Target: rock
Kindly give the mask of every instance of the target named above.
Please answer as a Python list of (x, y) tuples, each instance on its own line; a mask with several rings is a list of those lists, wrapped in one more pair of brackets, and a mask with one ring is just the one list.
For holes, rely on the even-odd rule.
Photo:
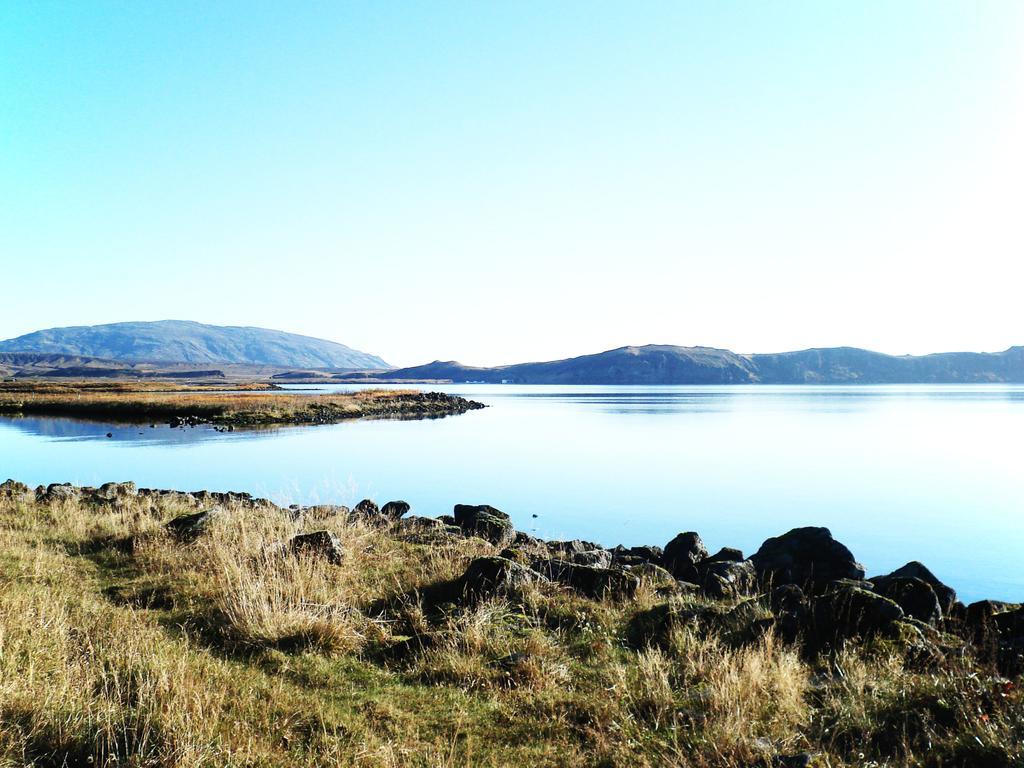
[(498, 556), (529, 567), (530, 563), (530, 560), (526, 554), (521, 550), (511, 547), (507, 547), (499, 552)]
[(1020, 638), (1024, 638), (1024, 608), (1018, 607), (1010, 610), (997, 613), (992, 616), (992, 622), (1001, 636), (1015, 639)]
[(508, 515), (488, 505), (473, 506), (465, 505), (455, 505), (454, 518), (459, 526), (466, 534), (478, 537), (490, 542), (499, 548), (506, 548), (514, 539), (516, 534)]
[(138, 495), (138, 490), (135, 483), (130, 481), (120, 483), (110, 482), (103, 484), (100, 488), (93, 492), (93, 498), (99, 501), (112, 502), (122, 499), (134, 497)]
[(700, 578), (699, 584), (704, 594), (716, 599), (729, 599), (751, 594), (757, 590), (757, 576), (753, 564), (748, 560), (738, 562), (721, 560), (723, 561), (705, 561), (698, 566)]
[(194, 540), (206, 531), (209, 527), (222, 513), (217, 507), (203, 511), (179, 516), (166, 523), (165, 527), (177, 540), (185, 542)]
[(502, 557), (487, 556), (478, 558), (472, 561), (458, 583), (458, 588), (461, 595), (471, 599), (480, 599), (494, 596), (510, 594), (527, 584), (544, 580), (542, 575), (521, 564)]
[(455, 504), (453, 512), (453, 522), (461, 527), (465, 524), (471, 524), (477, 515), (481, 513), (486, 513), (492, 516), (508, 520), (511, 518), (505, 513), (489, 505), (475, 505)]
[(380, 510), (377, 504), (373, 501), (369, 499), (362, 499), (352, 510), (352, 517), (368, 522), (379, 522), (380, 516)]
[(663, 548), (655, 546), (638, 546), (626, 548), (621, 544), (610, 550), (614, 564), (625, 565), (638, 565), (644, 563), (652, 563), (660, 566), (663, 560)]
[(834, 539), (827, 528), (819, 527), (795, 528), (781, 536), (767, 539), (755, 554), (750, 558), (760, 579), (769, 587), (785, 584), (795, 584), (816, 593), (820, 592), (831, 582), (838, 579), (863, 580), (865, 573), (863, 566), (856, 562), (849, 549)]
[(507, 519), (496, 517), (487, 513), (480, 513), (474, 518), (472, 523), (461, 527), (464, 532), (483, 539), (498, 547), (506, 547), (515, 539), (515, 531), (512, 525)]
[(598, 544), (581, 540), (571, 540), (569, 541), (552, 541), (546, 542), (545, 546), (554, 559), (570, 561), (582, 565), (590, 565), (595, 567), (606, 568), (612, 566), (612, 553), (602, 548)]
[(704, 562), (739, 562), (745, 559), (741, 550), (729, 547), (723, 547), (716, 553), (708, 557)]
[(15, 499), (27, 499), (32, 494), (32, 490), (25, 484), (16, 481), (12, 479), (8, 479), (4, 483), (0, 484), (0, 497)]
[(295, 555), (309, 556), (322, 558), (335, 565), (341, 564), (343, 557), (343, 547), (335, 534), (326, 530), (320, 530), (291, 537), (288, 543), (289, 550)]
[(918, 561), (912, 561), (885, 576), (878, 576), (870, 579), (875, 585), (877, 591), (884, 591), (888, 580), (900, 578), (916, 578), (930, 585), (937, 598), (943, 614), (950, 614), (957, 599), (955, 590), (942, 583), (928, 568)]
[(905, 616), (898, 603), (861, 587), (842, 587), (825, 593), (814, 600), (812, 608), (813, 632), (820, 644), (825, 645), (859, 636), (868, 636), (889, 628)]
[(453, 538), (462, 538), (464, 534), (462, 530), (456, 526), (450, 525), (440, 519), (418, 516), (408, 516), (397, 521), (396, 525), (398, 534), (407, 542), (425, 544), (434, 544), (443, 542)]
[(513, 543), (517, 547), (523, 548), (521, 547), (537, 548), (543, 544), (541, 540), (526, 533), (517, 531)]
[(602, 549), (600, 545), (595, 543), (577, 539), (565, 541), (549, 541), (545, 543), (548, 550), (554, 557), (562, 559), (571, 559), (574, 554), (581, 554)]
[(596, 549), (585, 552), (574, 554), (571, 559), (573, 563), (608, 569), (612, 564), (612, 558), (611, 553), (606, 550), (600, 549)]
[(768, 596), (768, 601), (772, 610), (777, 613), (799, 611), (805, 608), (807, 603), (805, 594), (801, 588), (792, 584), (778, 586), (770, 592)]
[(398, 531), (405, 532), (444, 531), (451, 527), (439, 519), (419, 516), (410, 516), (398, 520)]
[(48, 501), (60, 501), (78, 498), (80, 494), (79, 489), (69, 483), (53, 483), (46, 487), (43, 500)]
[(388, 502), (382, 507), (380, 511), (383, 516), (393, 521), (397, 521), (409, 512), (411, 506), (405, 501), (398, 500)]
[(691, 582), (699, 582), (696, 564), (708, 557), (708, 552), (697, 532), (686, 532), (679, 534), (665, 546), (662, 561), (662, 565), (678, 579)]
[[(674, 576), (661, 566), (650, 562), (642, 562), (642, 563), (628, 567), (628, 572), (642, 581), (649, 583), (657, 588), (675, 587), (687, 583), (677, 581)], [(693, 591), (697, 590), (696, 585), (690, 585)]]
[(934, 626), (943, 619), (943, 611), (938, 598), (931, 585), (918, 578), (889, 576), (881, 579), (874, 583), (874, 591), (896, 602), (908, 616)]
[(592, 566), (577, 564), (569, 561), (553, 559), (533, 561), (532, 565), (534, 569), (549, 579), (567, 586), (584, 595), (596, 599), (633, 597), (639, 585), (639, 578), (619, 568), (599, 568)]

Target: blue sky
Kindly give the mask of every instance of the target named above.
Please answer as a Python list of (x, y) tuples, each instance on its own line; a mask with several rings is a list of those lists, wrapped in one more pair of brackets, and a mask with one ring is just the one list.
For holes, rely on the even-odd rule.
[(1014, 0), (904, 2), (358, 3), (94, 3), (74, 2), (0, 5), (0, 339), (48, 326), (168, 318), (271, 327), (332, 338), (406, 365), (438, 358), (483, 364), (563, 357), (634, 343), (704, 344), (748, 352), (849, 344), (899, 353), (962, 349), (994, 350), (1024, 343), (1020, 296), (1024, 275), (1024, 4)]

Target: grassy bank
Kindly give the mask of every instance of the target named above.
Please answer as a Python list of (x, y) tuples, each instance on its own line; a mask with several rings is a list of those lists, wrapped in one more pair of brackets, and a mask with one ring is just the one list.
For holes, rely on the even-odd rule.
[(90, 419), (113, 419), (138, 423), (151, 422), (253, 426), (293, 424), (322, 424), (362, 418), (424, 418), (462, 413), (481, 406), (463, 398), (436, 393), (373, 390), (331, 395), (283, 394), (263, 390), (276, 388), (269, 385), (244, 385), (210, 391), (209, 387), (183, 387), (166, 384), (79, 383), (27, 385), (16, 383), (0, 385), (0, 414), (48, 415)]
[[(1024, 732), (1019, 689), (967, 646), (922, 664), (890, 637), (854, 642), (813, 654), (769, 631), (749, 631), (770, 610), (760, 598), (715, 601), (677, 589), (653, 572), (630, 597), (590, 599), (555, 583), (524, 583), (507, 592), (470, 598), (451, 589), (475, 557), (495, 553), (494, 545), (421, 522), (382, 525), (380, 519), (322, 507), (299, 515), (245, 500), (220, 499), (221, 511), (194, 537), (171, 536), (164, 522), (202, 507), (192, 497), (176, 494), (39, 495), (11, 486), (0, 497), (0, 765), (273, 766), (775, 766), (1018, 766)], [(344, 553), (339, 565), (310, 553), (288, 556), (280, 543), (314, 528), (334, 533)], [(703, 619), (673, 624), (660, 636), (642, 631), (666, 606)]]

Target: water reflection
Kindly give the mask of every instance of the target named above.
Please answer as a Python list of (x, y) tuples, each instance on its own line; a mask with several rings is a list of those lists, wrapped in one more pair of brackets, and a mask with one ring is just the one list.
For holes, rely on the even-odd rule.
[(2, 416), (0, 420), (0, 429), (11, 428), (31, 436), (55, 441), (76, 442), (100, 441), (120, 443), (129, 442), (140, 446), (151, 445), (188, 445), (217, 439), (272, 437), (281, 428), (250, 428), (228, 432), (218, 432), (212, 425), (172, 428), (165, 424), (133, 423), (85, 420), (66, 417)]

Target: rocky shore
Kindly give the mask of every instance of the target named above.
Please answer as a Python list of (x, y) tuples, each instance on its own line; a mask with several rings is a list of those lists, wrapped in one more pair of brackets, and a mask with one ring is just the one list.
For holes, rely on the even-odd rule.
[(1024, 606), (993, 601), (965, 604), (923, 564), (912, 561), (890, 573), (872, 576), (826, 528), (798, 528), (768, 539), (751, 555), (729, 547), (710, 553), (697, 532), (683, 531), (662, 545), (608, 547), (582, 540), (546, 541), (515, 530), (509, 515), (490, 505), (456, 504), (449, 516), (417, 516), (406, 501), (281, 506), (249, 494), (139, 488), (131, 481), (86, 488), (63, 483), (33, 488), (9, 479), (0, 490), (0, 762), (28, 754), (39, 765), (292, 765), (679, 766), (697, 768), (851, 768), (893, 766), (1011, 768), (1024, 762)]
[[(1024, 606), (987, 599), (966, 605), (921, 562), (912, 561), (890, 573), (869, 577), (850, 551), (824, 527), (802, 527), (767, 540), (749, 558), (733, 547), (709, 553), (697, 532), (682, 532), (664, 545), (604, 547), (584, 540), (546, 541), (515, 530), (509, 515), (491, 506), (456, 504), (452, 514), (435, 518), (411, 515), (407, 501), (390, 501), (381, 506), (367, 498), (351, 508), (343, 505), (292, 506), (284, 508), (246, 493), (190, 492), (137, 488), (133, 482), (107, 483), (96, 489), (59, 483), (32, 489), (11, 479), (0, 485), (0, 496), (29, 499), (42, 503), (71, 500), (95, 504), (144, 503), (155, 509), (171, 503), (198, 509), (168, 521), (165, 528), (183, 542), (197, 539), (227, 505), (276, 513), (309, 528), (326, 520), (367, 523), (403, 540), (419, 543), (475, 538), (488, 542), (497, 552), (473, 560), (459, 579), (434, 589), (435, 599), (472, 601), (509, 595), (529, 583), (555, 583), (592, 599), (629, 600), (645, 581), (666, 597), (691, 594), (729, 605), (728, 614), (757, 614), (759, 618), (747, 627), (751, 639), (770, 631), (814, 654), (850, 640), (878, 636), (897, 642), (916, 664), (963, 652), (966, 644), (987, 655), (1005, 674), (1024, 671)], [(674, 624), (725, 620), (716, 607), (678, 612), (663, 607), (642, 620), (647, 641), (666, 636)], [(327, 530), (313, 530), (276, 544), (283, 551), (303, 551), (338, 562), (345, 556), (341, 542)]]

